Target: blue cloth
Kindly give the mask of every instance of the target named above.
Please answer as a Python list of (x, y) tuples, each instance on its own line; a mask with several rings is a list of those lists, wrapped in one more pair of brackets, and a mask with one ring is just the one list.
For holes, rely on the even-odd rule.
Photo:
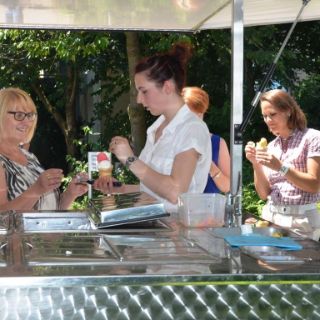
[(237, 246), (235, 247), (244, 246), (272, 246), (281, 248), (289, 250), (301, 250), (302, 246), (292, 239), (288, 237), (284, 237), (278, 238), (268, 236), (256, 235), (242, 235), (238, 236), (226, 236), (224, 239), (232, 246)]
[[(212, 152), (212, 161), (218, 166), (219, 153), (220, 143), (220, 136), (212, 134), (211, 138)], [(208, 176), (207, 184), (204, 190), (204, 193), (221, 193), (214, 181), (211, 177), (209, 173)]]

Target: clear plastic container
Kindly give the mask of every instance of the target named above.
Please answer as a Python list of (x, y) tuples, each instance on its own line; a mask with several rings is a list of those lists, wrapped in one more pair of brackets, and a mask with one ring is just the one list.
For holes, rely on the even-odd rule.
[(224, 225), (224, 217), (226, 196), (219, 194), (189, 193), (185, 193), (181, 195), (180, 194), (178, 206), (179, 219), (182, 224), (187, 227), (220, 227)]

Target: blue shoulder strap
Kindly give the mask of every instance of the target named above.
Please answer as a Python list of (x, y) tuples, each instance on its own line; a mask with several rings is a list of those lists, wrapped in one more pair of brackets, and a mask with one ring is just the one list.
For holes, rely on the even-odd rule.
[(214, 134), (213, 133), (211, 137), (212, 149), (212, 159), (215, 164), (218, 165), (219, 154), (220, 142), (220, 136)]
[[(212, 160), (217, 166), (218, 164), (219, 155), (220, 141), (220, 136), (212, 134), (211, 138), (212, 152)], [(213, 180), (209, 174), (208, 173), (208, 178), (206, 187), (205, 188), (204, 193), (220, 193), (220, 191)]]

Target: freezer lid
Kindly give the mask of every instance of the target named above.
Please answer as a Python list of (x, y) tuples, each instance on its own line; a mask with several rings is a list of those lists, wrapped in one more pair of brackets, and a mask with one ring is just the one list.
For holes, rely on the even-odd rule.
[(148, 221), (157, 219), (169, 216), (164, 207), (165, 205), (146, 193), (142, 192), (136, 192), (134, 193), (102, 195), (89, 201), (89, 205), (92, 219), (94, 220), (98, 228), (114, 226), (134, 223)]

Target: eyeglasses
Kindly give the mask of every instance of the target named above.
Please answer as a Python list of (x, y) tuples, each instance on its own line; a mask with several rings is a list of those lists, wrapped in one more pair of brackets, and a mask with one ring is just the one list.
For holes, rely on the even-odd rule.
[(12, 114), (14, 115), (14, 119), (18, 121), (22, 121), (26, 118), (28, 119), (26, 120), (32, 121), (36, 119), (37, 113), (33, 112), (26, 113), (24, 112), (20, 112), (8, 111), (8, 114)]
[(267, 119), (272, 120), (277, 116), (277, 113), (272, 113), (268, 115), (262, 115), (264, 121), (267, 121)]

